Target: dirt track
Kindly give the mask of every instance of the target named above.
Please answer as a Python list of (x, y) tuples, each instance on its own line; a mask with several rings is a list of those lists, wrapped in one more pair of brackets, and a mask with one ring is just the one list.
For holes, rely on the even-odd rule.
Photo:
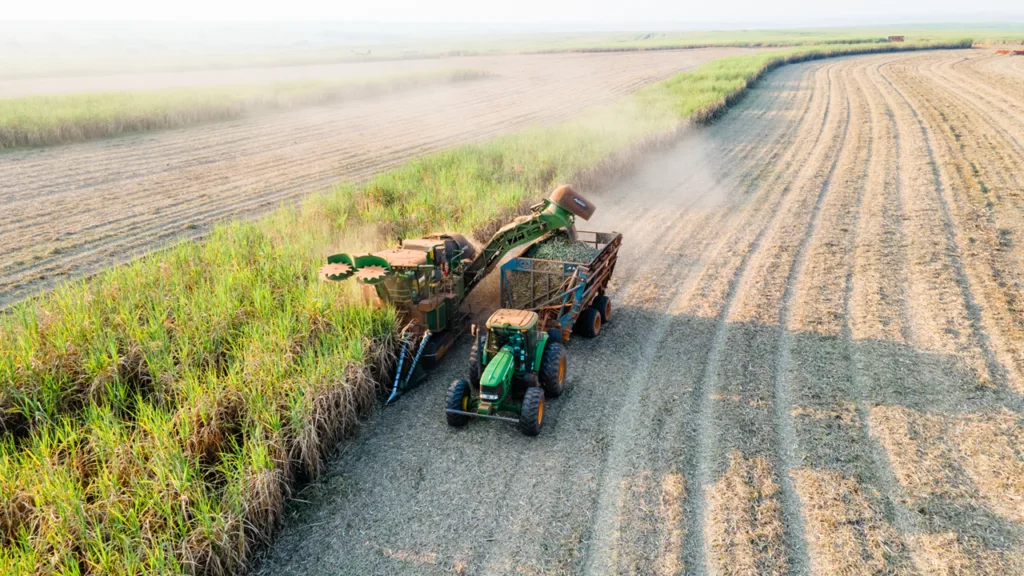
[[(0, 306), (68, 277), (80, 276), (156, 247), (171, 239), (198, 234), (220, 219), (257, 214), (338, 181), (357, 180), (426, 153), (508, 132), (532, 123), (550, 123), (576, 115), (584, 108), (601, 104), (706, 61), (745, 49), (721, 49), (619, 54), (561, 54), (481, 59), (479, 65), (498, 77), (380, 98), (185, 129), (54, 148), (0, 154), (0, 210), (5, 215), (0, 226)], [(453, 59), (448, 66), (467, 64), (461, 59)]]
[(726, 118), (647, 163), (636, 176), (594, 196), (600, 211), (588, 228), (619, 230), (626, 235), (613, 292), (617, 315), (598, 340), (572, 342), (568, 394), (548, 405), (546, 428), (538, 439), (523, 438), (512, 425), (478, 422), (461, 431), (446, 428), (442, 414), (444, 387), (464, 371), (465, 344), (426, 386), (376, 416), (336, 462), (324, 482), (305, 491), (261, 572), (268, 574), (788, 574), (1024, 574), (1024, 331), (1020, 308), (1023, 246), (1024, 104), (1019, 66), (976, 52), (939, 52), (847, 58), (790, 66), (774, 73)]

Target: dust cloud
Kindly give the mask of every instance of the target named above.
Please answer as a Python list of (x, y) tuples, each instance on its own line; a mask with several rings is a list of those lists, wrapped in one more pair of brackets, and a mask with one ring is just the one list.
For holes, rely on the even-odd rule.
[[(660, 150), (644, 156), (635, 168), (623, 171), (617, 180), (590, 192), (599, 208), (591, 225), (607, 228), (621, 227), (621, 207), (627, 206), (632, 210), (656, 210), (660, 212), (677, 212), (683, 210), (711, 210), (727, 202), (736, 200), (737, 177), (735, 171), (729, 171), (705, 130), (698, 127), (686, 127), (677, 141)], [(600, 210), (605, 204), (610, 209)]]

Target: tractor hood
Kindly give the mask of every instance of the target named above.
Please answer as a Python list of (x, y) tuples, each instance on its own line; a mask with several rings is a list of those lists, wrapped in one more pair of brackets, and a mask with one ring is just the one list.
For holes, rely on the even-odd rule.
[(505, 346), (489, 361), (482, 375), (480, 385), (481, 399), (490, 402), (499, 400), (504, 393), (506, 383), (513, 377), (515, 366), (515, 356), (510, 346)]

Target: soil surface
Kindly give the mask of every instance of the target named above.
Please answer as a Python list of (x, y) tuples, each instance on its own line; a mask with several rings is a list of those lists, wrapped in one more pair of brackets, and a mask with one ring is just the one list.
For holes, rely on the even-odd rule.
[(445, 387), (464, 375), (469, 343), (463, 341), (426, 385), (372, 416), (360, 438), (346, 445), (322, 481), (297, 494), (281, 536), (258, 571), (263, 574), (1024, 574), (1024, 330), (1020, 308), (1024, 260), (1024, 95), (1020, 65), (978, 50), (850, 57), (791, 66), (775, 71), (717, 125), (690, 134), (609, 189), (589, 192), (599, 211), (584, 228), (621, 231), (624, 241), (612, 289), (614, 316), (596, 340), (574, 339), (569, 348), (569, 390), (546, 406), (544, 431), (533, 439), (502, 422), (474, 422), (462, 430), (447, 427), (442, 416)]
[[(374, 64), (377, 74), (404, 66), (410, 71), (440, 67), (467, 66), (496, 73), (496, 77), (361, 100), (175, 130), (65, 146), (0, 154), (0, 275), (0, 307), (65, 279), (82, 276), (181, 238), (201, 234), (219, 220), (257, 215), (340, 181), (357, 181), (418, 156), (468, 142), (483, 140), (536, 123), (552, 123), (578, 115), (584, 109), (614, 100), (647, 85), (721, 56), (751, 52), (742, 48), (598, 54), (564, 54), (428, 60)], [(268, 80), (302, 72), (295, 68), (274, 68), (258, 71), (168, 73), (164, 86), (193, 74), (213, 74), (228, 81), (235, 74), (254, 74)], [(363, 63), (314, 68), (317, 74), (365, 76), (368, 72)]]

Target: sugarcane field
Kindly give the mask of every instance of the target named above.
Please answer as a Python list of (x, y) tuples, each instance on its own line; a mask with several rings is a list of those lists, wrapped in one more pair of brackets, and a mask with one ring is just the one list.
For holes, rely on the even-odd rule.
[[(777, 0), (782, 14), (807, 9), (819, 25), (777, 27), (764, 6), (735, 17), (724, 7), (641, 2), (630, 12), (596, 1), (591, 21), (564, 2), (493, 7), (447, 0), (427, 9), (399, 0), (345, 10), (302, 0), (293, 7), (269, 7), (216, 0), (205, 17), (188, 23), (159, 7), (48, 0), (0, 18), (0, 376), (0, 574), (23, 575), (1024, 575), (1024, 12), (1007, 2), (997, 17), (968, 6), (867, 6), (863, 23), (832, 7)], [(44, 5), (76, 17), (57, 22)]]

